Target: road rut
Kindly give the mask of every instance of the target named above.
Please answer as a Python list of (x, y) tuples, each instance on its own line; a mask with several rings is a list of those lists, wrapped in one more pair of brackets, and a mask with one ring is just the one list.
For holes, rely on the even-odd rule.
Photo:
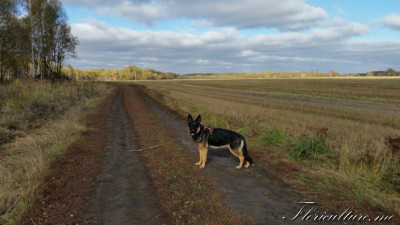
[(93, 184), (94, 194), (89, 208), (89, 212), (85, 217), (85, 223), (94, 222), (97, 224), (165, 224), (166, 219), (159, 207), (154, 191), (143, 164), (142, 165), (140, 153), (129, 151), (138, 148), (132, 135), (132, 127), (124, 106), (122, 90), (119, 90), (111, 106), (111, 114), (106, 122), (110, 130), (108, 141), (103, 157), (101, 172), (97, 177), (94, 186)]

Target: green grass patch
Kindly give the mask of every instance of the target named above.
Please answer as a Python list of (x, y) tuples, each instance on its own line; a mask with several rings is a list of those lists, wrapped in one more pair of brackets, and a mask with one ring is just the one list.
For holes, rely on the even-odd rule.
[(275, 127), (267, 130), (259, 136), (259, 140), (260, 144), (269, 148), (274, 151), (278, 151), (287, 152), (286, 155), (288, 158), (296, 160), (311, 160), (332, 159), (337, 156), (329, 147), (324, 139), (319, 137), (315, 138), (303, 135), (295, 139), (290, 137), (286, 131), (279, 128)]
[(288, 148), (291, 142), (291, 141), (286, 131), (283, 130), (276, 127), (273, 128), (268, 130), (264, 133), (260, 135), (260, 139), (259, 139), (261, 144), (268, 147), (272, 150), (276, 151), (277, 150), (284, 150)]
[(293, 142), (293, 145), (289, 151), (290, 152), (286, 155), (289, 157), (293, 159), (300, 160), (304, 159), (311, 160), (315, 160), (334, 157), (334, 155), (326, 143), (324, 139), (320, 138), (313, 138), (306, 136), (302, 136)]

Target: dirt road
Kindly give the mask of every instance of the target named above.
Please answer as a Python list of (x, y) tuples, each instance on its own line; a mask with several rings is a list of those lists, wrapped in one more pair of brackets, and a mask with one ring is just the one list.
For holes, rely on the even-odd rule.
[[(182, 149), (182, 154), (188, 154), (197, 160), (198, 155), (196, 147), (187, 131), (185, 120), (172, 111), (156, 102), (148, 96), (139, 88), (135, 86), (122, 86), (94, 118), (97, 122), (92, 124), (94, 131), (85, 133), (85, 141), (79, 143), (79, 147), (72, 147), (57, 161), (63, 164), (53, 165), (49, 172), (48, 179), (44, 180), (43, 186), (47, 187), (42, 198), (33, 208), (25, 223), (34, 222), (38, 224), (147, 224), (171, 224), (171, 218), (161, 206), (143, 162), (141, 152), (130, 151), (139, 148), (133, 135), (139, 133), (141, 127), (133, 127), (131, 120), (134, 114), (127, 114), (127, 107), (132, 107), (126, 102), (135, 101), (140, 98), (143, 104), (134, 107), (141, 107), (149, 112), (149, 117), (156, 118), (161, 122), (160, 126), (173, 131), (174, 143), (176, 147)], [(290, 206), (300, 201), (311, 200), (302, 198), (294, 189), (271, 175), (265, 170), (256, 165), (248, 169), (238, 170), (234, 168), (239, 162), (226, 150), (210, 150), (206, 168), (201, 171), (204, 175), (214, 181), (225, 190), (224, 200), (230, 210), (252, 217), (257, 224), (307, 224), (302, 220), (289, 221), (297, 212)], [(125, 94), (128, 88), (135, 93), (135, 97)], [(82, 156), (73, 151), (87, 153)], [(212, 195), (214, 190), (206, 190)], [(129, 109), (133, 112), (138, 109)]]
[(111, 106), (111, 113), (106, 122), (110, 132), (108, 136), (108, 141), (106, 146), (101, 164), (101, 172), (97, 177), (95, 182), (92, 186), (95, 191), (89, 206), (90, 210), (85, 216), (84, 222), (95, 222), (101, 224), (165, 224), (165, 216), (160, 209), (150, 181), (146, 173), (144, 166), (141, 161), (140, 153), (129, 151), (137, 148), (132, 132), (131, 122), (129, 120), (123, 102), (122, 88), (118, 92)]
[[(255, 165), (248, 169), (237, 170), (235, 167), (239, 161), (226, 150), (209, 150), (207, 165), (203, 172), (217, 180), (219, 185), (223, 187), (227, 192), (225, 199), (228, 203), (229, 207), (232, 209), (250, 216), (259, 224), (295, 224), (299, 223), (304, 224), (304, 221), (289, 221), (282, 218), (293, 218), (295, 210), (291, 209), (291, 205), (303, 200), (301, 196), (294, 191), (291, 187), (269, 174), (264, 169), (260, 168)], [(149, 97), (140, 88), (134, 88), (137, 93), (144, 101), (150, 110), (165, 123), (164, 125), (177, 132), (178, 141), (176, 140), (179, 146), (192, 154), (197, 159), (198, 155), (198, 151), (187, 130), (187, 124), (185, 120), (164, 106), (161, 105)]]

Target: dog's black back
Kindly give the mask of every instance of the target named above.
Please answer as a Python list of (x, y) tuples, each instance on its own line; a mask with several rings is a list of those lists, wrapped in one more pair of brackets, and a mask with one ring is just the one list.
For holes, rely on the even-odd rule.
[(227, 144), (233, 145), (237, 144), (240, 145), (241, 140), (244, 139), (243, 136), (233, 131), (225, 129), (219, 128), (216, 128), (212, 129), (212, 134), (208, 139), (208, 144), (212, 146), (218, 146), (229, 145)]

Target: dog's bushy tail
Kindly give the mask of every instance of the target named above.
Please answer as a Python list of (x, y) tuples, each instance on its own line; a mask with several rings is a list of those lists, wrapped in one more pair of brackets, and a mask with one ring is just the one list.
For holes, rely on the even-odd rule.
[(246, 141), (247, 140), (243, 139), (244, 144), (242, 149), (243, 155), (244, 156), (246, 161), (247, 161), (251, 164), (253, 164), (253, 160), (249, 155), (247, 150), (247, 146)]

